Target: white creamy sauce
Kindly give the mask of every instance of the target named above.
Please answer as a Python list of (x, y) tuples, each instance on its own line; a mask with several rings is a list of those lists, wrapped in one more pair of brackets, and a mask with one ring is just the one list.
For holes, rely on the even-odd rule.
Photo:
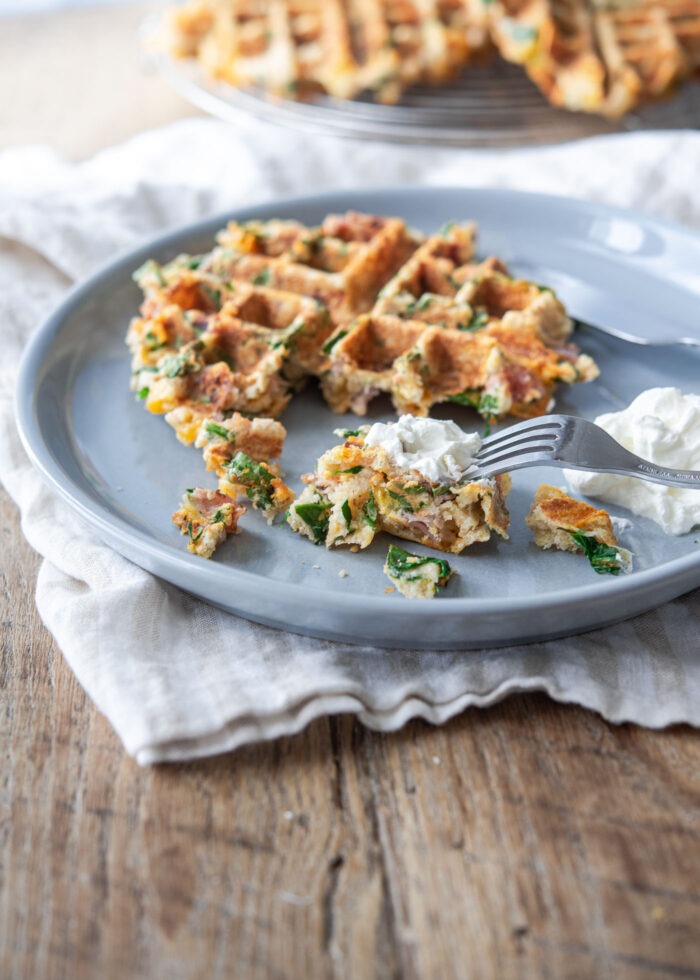
[[(595, 421), (629, 451), (662, 467), (674, 469), (700, 470), (700, 396), (683, 393), (677, 388), (654, 388), (643, 392), (623, 411), (601, 415)], [(614, 475), (565, 470), (566, 479), (573, 490), (597, 499), (622, 506), (640, 516), (651, 518), (672, 534), (684, 534), (700, 523), (700, 489), (684, 489), (652, 483), (641, 479)]]
[(468, 472), (481, 445), (481, 439), (477, 433), (466, 434), (455, 422), (403, 415), (395, 423), (374, 423), (365, 437), (365, 445), (381, 447), (399, 467), (417, 471), (434, 483), (454, 482), (460, 479)]

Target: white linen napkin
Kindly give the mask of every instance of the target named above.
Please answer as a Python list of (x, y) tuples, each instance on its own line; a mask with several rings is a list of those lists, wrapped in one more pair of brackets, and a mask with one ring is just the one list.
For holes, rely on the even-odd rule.
[(37, 584), (37, 608), (84, 688), (112, 723), (128, 751), (142, 764), (201, 756), (297, 731), (318, 715), (352, 711), (368, 726), (389, 732), (417, 715), (439, 724), (469, 706), (491, 704), (513, 692), (541, 689), (557, 700), (585, 705), (612, 721), (659, 727), (678, 722), (700, 724), (700, 590), (624, 624), (565, 640), (488, 651), (450, 652), (389, 651), (306, 638), (253, 624), (210, 607), (155, 578), (111, 551), (37, 478), (22, 449), (14, 426), (12, 400), (18, 359), (25, 341), (74, 280), (85, 276), (113, 255), (173, 226), (250, 203), (341, 187), (394, 186), (407, 183), (510, 187), (590, 198), (677, 219), (700, 229), (700, 133), (640, 134), (598, 138), (566, 146), (501, 152), (470, 151), (363, 144), (309, 138), (242, 119), (237, 127), (199, 118), (137, 137), (82, 164), (69, 164), (44, 146), (17, 148), (0, 153), (0, 315), (4, 352), (0, 365), (0, 478), (20, 509), (23, 533), (44, 558)]

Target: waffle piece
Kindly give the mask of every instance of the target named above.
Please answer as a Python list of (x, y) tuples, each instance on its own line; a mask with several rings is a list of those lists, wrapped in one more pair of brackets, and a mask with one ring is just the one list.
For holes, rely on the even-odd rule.
[(195, 488), (186, 491), (183, 497), (181, 508), (172, 515), (173, 523), (189, 538), (188, 551), (208, 559), (228, 536), (238, 532), (238, 519), (245, 512), (245, 508), (225, 494), (201, 488)]
[(433, 598), (437, 593), (449, 580), (454, 573), (446, 559), (414, 555), (393, 544), (389, 548), (383, 571), (400, 593), (409, 598)]
[(372, 310), (375, 315), (394, 314), (401, 316), (411, 316), (419, 303), (425, 314), (429, 314), (430, 303), (438, 297), (453, 298), (461, 282), (454, 277), (457, 270), (471, 262), (473, 258), (476, 227), (472, 222), (464, 224), (450, 223), (444, 226), (440, 233), (429, 237), (418, 248), (392, 279), (382, 288)]
[(171, 519), (189, 539), (188, 550), (208, 559), (230, 534), (236, 533), (238, 520), (246, 509), (237, 502), (236, 497), (246, 497), (255, 509), (261, 511), (269, 523), (273, 523), (278, 516), (285, 511), (294, 499), (294, 494), (284, 482), (280, 468), (269, 460), (281, 454), (286, 431), (280, 423), (268, 418), (249, 419), (235, 412), (231, 417), (199, 420), (196, 445), (204, 450), (204, 457), (208, 470), (214, 470), (220, 478), (218, 490), (214, 491), (199, 487), (186, 491), (180, 508)]
[(135, 274), (145, 294), (140, 316), (133, 321), (127, 339), (133, 353), (133, 385), (152, 412), (163, 413), (184, 443), (195, 440), (204, 420), (224, 418), (235, 412), (279, 416), (295, 390), (309, 375), (321, 376), (324, 395), (334, 410), (366, 412), (369, 401), (381, 391), (391, 396), (398, 411), (426, 415), (434, 404), (451, 400), (475, 407), (487, 419), (510, 413), (525, 417), (546, 412), (555, 383), (588, 380), (598, 373), (593, 362), (566, 344), (573, 325), (554, 293), (538, 284), (512, 278), (498, 258), (474, 262), (474, 224), (450, 223), (424, 241), (399, 220), (352, 212), (328, 216), (314, 228), (289, 220), (233, 222), (218, 236), (216, 248), (202, 256), (180, 256), (164, 266), (149, 261)]
[(238, 451), (223, 468), (224, 472), (219, 482), (219, 491), (229, 497), (245, 496), (251, 503), (254, 509), (261, 511), (269, 524), (286, 511), (294, 499), (294, 493), (283, 481), (281, 471), (276, 464), (257, 461), (243, 451)]
[(378, 292), (406, 261), (422, 240), (399, 219), (349, 212), (344, 215), (328, 215), (319, 227), (307, 228), (295, 222), (251, 222), (244, 224), (233, 222), (218, 237), (219, 248), (213, 251), (207, 266), (219, 276), (233, 280), (244, 280), (313, 298), (328, 308), (333, 322), (337, 325), (371, 308)]
[(290, 509), (287, 520), (291, 528), (318, 544), (325, 543), (327, 547), (350, 545), (366, 548), (380, 530), (446, 552), (459, 553), (475, 542), (489, 540), (492, 533), (506, 538), (509, 519), (505, 499), (510, 488), (510, 479), (506, 474), (489, 481), (451, 480), (444, 484), (433, 482), (415, 470), (402, 468), (379, 446), (364, 446), (365, 429), (348, 436), (344, 443), (324, 453), (318, 461), (316, 472), (301, 477), (307, 485)]
[[(380, 393), (389, 393), (397, 412), (426, 416), (433, 404), (451, 400), (474, 408), (488, 420), (508, 414), (526, 418), (546, 412), (556, 384), (592, 380), (599, 373), (593, 361), (566, 342), (573, 325), (553, 291), (537, 284), (508, 277), (497, 259), (478, 265), (453, 266), (449, 272), (441, 265), (435, 272), (425, 257), (428, 241), (384, 289), (375, 308), (396, 311), (390, 314), (359, 317), (352, 326), (333, 338), (328, 369), (321, 381), (324, 394), (333, 411), (365, 414), (370, 400)], [(419, 292), (427, 283), (453, 293)]]
[(164, 355), (145, 377), (143, 370), (137, 373), (138, 383), (146, 382), (139, 392), (144, 397), (146, 408), (155, 414), (167, 414), (170, 421), (182, 422), (183, 413), (171, 415), (174, 409), (184, 408), (189, 410), (183, 430), (176, 430), (183, 441), (188, 441), (194, 419), (229, 414), (236, 410), (273, 417), (279, 415), (290, 399), (292, 390), (282, 371), (287, 353), (283, 341), (276, 348), (270, 341), (270, 330), (250, 324), (228, 314), (225, 307), (199, 338), (175, 352)]
[(631, 566), (631, 556), (628, 550), (619, 547), (609, 514), (586, 503), (575, 499), (555, 487), (543, 484), (538, 487), (530, 512), (524, 521), (534, 533), (535, 543), (543, 549), (554, 548), (566, 551), (584, 553), (595, 571), (601, 574), (617, 574), (621, 571), (628, 571)]
[(196, 0), (178, 9), (170, 18), (167, 45), (176, 57), (197, 57), (205, 72), (237, 86), (257, 85), (277, 96), (302, 98), (319, 91), (344, 100), (365, 91), (373, 92), (379, 101), (396, 102), (406, 86), (421, 81), (436, 83), (454, 76), (469, 59), (470, 50), (486, 44), (484, 7), (481, 0), (270, 0), (266, 4), (253, 0)]
[(269, 418), (248, 418), (236, 412), (230, 418), (204, 420), (200, 425), (195, 440), (196, 447), (202, 449), (207, 470), (212, 470), (219, 476), (225, 475), (228, 466), (237, 452), (242, 452), (256, 462), (267, 462), (280, 456), (287, 431), (282, 424)]

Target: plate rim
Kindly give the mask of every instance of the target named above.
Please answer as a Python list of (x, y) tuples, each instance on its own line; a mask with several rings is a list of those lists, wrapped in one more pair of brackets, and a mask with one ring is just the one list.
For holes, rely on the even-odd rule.
[[(700, 233), (682, 223), (632, 210), (579, 198), (508, 189), (408, 184), (395, 187), (343, 188), (315, 194), (278, 198), (238, 207), (167, 230), (101, 264), (92, 274), (72, 286), (58, 305), (32, 335), (23, 352), (17, 376), (15, 395), (15, 415), (21, 442), (33, 465), (45, 481), (90, 525), (110, 538), (109, 546), (125, 555), (111, 543), (114, 538), (126, 538), (133, 547), (128, 554), (142, 552), (160, 566), (164, 562), (205, 585), (230, 575), (251, 586), (262, 582), (259, 574), (218, 562), (207, 562), (154, 539), (111, 510), (76, 484), (54, 457), (41, 432), (36, 406), (44, 362), (73, 312), (108, 279), (136, 268), (145, 255), (168, 248), (171, 243), (206, 234), (223, 226), (228, 220), (271, 216), (281, 209), (302, 211), (306, 208), (352, 208), (352, 198), (375, 196), (391, 204), (392, 198), (415, 194), (483, 195), (501, 199), (526, 200), (534, 206), (581, 209), (594, 215), (635, 221), (690, 240), (700, 249)], [(680, 583), (691, 572), (698, 570), (698, 583), (675, 592), (676, 596), (700, 586), (700, 551), (604, 583), (595, 581), (554, 593), (545, 593), (545, 608), (577, 610), (605, 592), (612, 593), (621, 600), (661, 584)], [(429, 604), (404, 602), (400, 606), (402, 618), (422, 621), (437, 611), (453, 620), (467, 620), (469, 616), (535, 610), (543, 605), (540, 595), (524, 597), (435, 597)], [(360, 602), (372, 612), (397, 614), (395, 599), (386, 595), (361, 595), (324, 590), (320, 595), (339, 613), (351, 611)], [(307, 586), (264, 579), (268, 587), (282, 588), (293, 596), (309, 595)], [(212, 602), (198, 588), (191, 591), (204, 601)], [(396, 213), (391, 205), (375, 213)], [(151, 572), (171, 582), (167, 574)], [(599, 629), (600, 623), (585, 628)]]

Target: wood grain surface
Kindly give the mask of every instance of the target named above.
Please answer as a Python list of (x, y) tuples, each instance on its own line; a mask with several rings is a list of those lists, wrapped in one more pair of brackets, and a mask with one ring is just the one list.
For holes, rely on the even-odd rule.
[(14, 507), (3, 494), (1, 502), (2, 774), (0, 797), (0, 976), (4, 978), (357, 978), (635, 978), (700, 977), (700, 741), (690, 728), (651, 732), (631, 726), (612, 727), (591, 713), (534, 696), (514, 697), (493, 709), (469, 711), (440, 729), (416, 721), (392, 736), (372, 733), (348, 717), (317, 721), (299, 735), (203, 762), (140, 769), (124, 752), (105, 720), (91, 707), (35, 613), (33, 591), (38, 559), (21, 537)]
[[(15, 507), (0, 492), (2, 653), (0, 663), (0, 979), (5, 980), (264, 978), (360, 978), (655, 978), (700, 977), (700, 739), (688, 728), (657, 732), (608, 725), (589, 712), (530, 695), (515, 697), (490, 710), (471, 710), (439, 729), (417, 721), (392, 736), (372, 733), (347, 717), (319, 721), (297, 736), (198, 763), (141, 769), (125, 755), (111, 728), (89, 703), (36, 615), (33, 598), (38, 559), (21, 537)], [(156, 79), (139, 72), (133, 30), (154, 2), (0, 21), (0, 82), (7, 97), (0, 115), (0, 147), (38, 138), (77, 160), (140, 130), (192, 112)]]

